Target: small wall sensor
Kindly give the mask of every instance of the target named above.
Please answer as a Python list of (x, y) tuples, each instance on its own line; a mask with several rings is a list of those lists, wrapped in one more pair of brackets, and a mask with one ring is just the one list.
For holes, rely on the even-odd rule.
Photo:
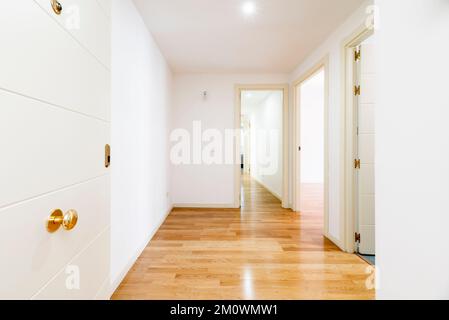
[(208, 96), (208, 92), (207, 91), (203, 91), (202, 93), (203, 99), (207, 99)]

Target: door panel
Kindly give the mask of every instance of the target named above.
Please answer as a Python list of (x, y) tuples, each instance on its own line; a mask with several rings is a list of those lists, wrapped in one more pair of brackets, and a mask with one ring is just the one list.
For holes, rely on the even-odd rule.
[(374, 225), (361, 225), (360, 227), (360, 231), (361, 237), (362, 235), (364, 239), (360, 241), (360, 248), (359, 252), (362, 254), (369, 255), (375, 255), (375, 229)]
[(106, 174), (107, 170), (104, 166), (104, 146), (108, 143), (109, 127), (108, 123), (60, 108), (0, 90), (1, 115), (0, 120), (0, 150), (5, 151), (2, 155), (0, 170), (1, 175), (0, 184), (0, 208), (13, 203), (78, 183)]
[(113, 0), (97, 0), (97, 1), (101, 7), (102, 7), (103, 11), (107, 17), (110, 17), (111, 15), (111, 1)]
[(357, 148), (361, 166), (358, 175), (358, 192), (357, 196), (358, 210), (358, 228), (360, 236), (359, 253), (364, 254), (375, 255), (375, 129), (374, 113), (377, 99), (376, 78), (376, 67), (374, 41), (370, 39), (370, 43), (365, 43), (361, 45), (361, 63), (358, 65), (361, 89), (361, 94), (357, 104), (358, 124)]
[[(11, 298), (26, 299), (31, 297), (77, 254), (88, 246), (109, 224), (109, 176), (104, 176), (31, 201), (24, 202), (0, 211), (0, 273), (1, 277), (0, 298)], [(79, 215), (79, 220), (75, 229), (71, 231), (60, 230), (53, 234), (48, 233), (45, 226), (45, 221), (54, 209), (67, 210), (75, 208)], [(106, 245), (102, 250), (110, 250)], [(92, 261), (101, 262), (98, 258)]]
[(363, 225), (374, 225), (375, 223), (375, 196), (373, 195), (367, 194), (369, 195), (361, 195), (360, 204), (360, 211), (366, 213), (360, 216), (360, 224)]
[(89, 0), (60, 0), (63, 7), (61, 15), (54, 15), (50, 0), (34, 0), (44, 9), (68, 32), (78, 41), (90, 51), (94, 56), (100, 60), (105, 67), (109, 68), (110, 64), (110, 28), (108, 18), (103, 14), (104, 10), (97, 1)]
[(375, 54), (375, 41), (374, 37), (369, 38), (366, 42), (362, 44), (363, 55), (363, 59), (361, 59), (361, 65), (362, 73), (365, 75), (375, 75), (378, 69), (377, 66), (377, 62)]
[[(71, 261), (38, 293), (31, 299), (40, 300), (61, 299), (65, 300), (106, 299), (109, 297), (101, 297), (97, 296), (97, 292), (102, 286), (105, 281), (108, 281), (109, 265), (109, 229), (106, 229), (83, 251)], [(76, 283), (77, 279), (69, 277), (75, 276), (79, 269), (79, 287), (74, 286), (74, 289), (67, 290), (67, 281), (71, 287)]]
[(374, 165), (372, 164), (362, 163), (359, 172), (359, 197), (365, 195), (373, 195), (375, 190), (374, 175)]
[[(96, 117), (107, 121), (110, 102), (109, 91), (110, 73), (101, 63), (53, 19), (51, 15), (46, 12), (34, 0), (22, 0), (20, 5), (15, 1), (0, 1), (0, 38), (2, 42), (0, 65), (0, 88), (8, 90), (75, 111)], [(84, 19), (83, 13), (80, 20)]]
[(359, 153), (362, 164), (373, 164), (375, 155), (374, 153), (375, 143), (375, 138), (374, 134), (359, 134), (359, 138), (360, 146)]
[(375, 130), (374, 126), (374, 122), (373, 120), (375, 115), (374, 113), (375, 109), (375, 105), (373, 104), (363, 104), (359, 111), (359, 133), (362, 134), (374, 134)]
[[(361, 86), (362, 90), (360, 97), (360, 103), (363, 104), (375, 104), (376, 102), (376, 81), (375, 74), (369, 74), (365, 73), (362, 68), (361, 82)], [(362, 51), (363, 49), (365, 47), (362, 47)]]
[[(110, 83), (110, 22), (104, 8), (95, 0), (60, 0), (65, 10), (59, 17), (49, 8), (50, 0), (22, 0), (18, 1), (0, 1), (0, 36), (2, 43), (0, 54), (0, 222), (0, 299), (27, 299), (68, 298), (91, 299), (107, 291), (109, 271), (110, 187), (109, 169), (105, 168), (105, 145), (109, 143)], [(54, 209), (68, 210), (75, 209), (80, 216), (74, 230), (67, 231), (62, 228), (52, 234), (46, 230), (46, 221)], [(72, 31), (65, 23), (70, 6), (79, 6), (80, 28)], [(71, 284), (74, 268), (79, 272), (80, 288), (74, 288)]]

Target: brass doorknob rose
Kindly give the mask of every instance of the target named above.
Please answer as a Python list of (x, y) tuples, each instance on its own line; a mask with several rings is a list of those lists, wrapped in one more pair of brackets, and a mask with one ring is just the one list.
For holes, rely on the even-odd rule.
[(77, 211), (72, 209), (67, 211), (65, 214), (59, 208), (51, 214), (47, 221), (47, 228), (48, 232), (53, 233), (57, 231), (61, 226), (68, 231), (72, 230), (76, 226), (78, 219), (78, 215)]
[(54, 12), (58, 15), (60, 15), (62, 11), (62, 6), (60, 2), (56, 0), (51, 0), (51, 4)]

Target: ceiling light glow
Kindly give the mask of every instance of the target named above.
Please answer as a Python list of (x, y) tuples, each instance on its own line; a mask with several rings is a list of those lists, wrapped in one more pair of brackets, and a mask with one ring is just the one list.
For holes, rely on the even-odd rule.
[(243, 14), (247, 16), (251, 16), (255, 14), (257, 10), (256, 4), (252, 1), (246, 1), (242, 6), (242, 10)]

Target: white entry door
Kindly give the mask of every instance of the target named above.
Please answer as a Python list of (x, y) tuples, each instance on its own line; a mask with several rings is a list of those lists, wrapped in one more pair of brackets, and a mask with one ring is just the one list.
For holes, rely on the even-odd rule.
[(375, 160), (375, 121), (376, 91), (375, 85), (376, 81), (376, 68), (374, 39), (370, 38), (360, 46), (360, 59), (357, 65), (357, 81), (360, 86), (360, 95), (357, 101), (357, 117), (358, 121), (357, 140), (357, 148), (358, 158), (360, 161), (359, 170), (357, 170), (357, 210), (358, 232), (360, 236), (359, 249), (359, 253), (369, 255), (375, 255), (375, 180), (374, 176)]
[[(104, 148), (109, 142), (110, 120), (110, 4), (108, 0), (59, 0), (62, 10), (58, 16), (56, 2), (51, 0), (23, 0), (19, 1), (0, 1), (0, 239), (0, 299), (82, 299), (107, 298), (109, 266), (109, 176)], [(76, 222), (72, 210), (77, 212), (78, 220), (73, 230), (66, 230), (63, 223), (56, 232), (50, 233), (47, 229), (48, 218), (57, 209), (65, 216), (67, 229)], [(51, 227), (60, 225), (61, 221), (56, 219)]]

